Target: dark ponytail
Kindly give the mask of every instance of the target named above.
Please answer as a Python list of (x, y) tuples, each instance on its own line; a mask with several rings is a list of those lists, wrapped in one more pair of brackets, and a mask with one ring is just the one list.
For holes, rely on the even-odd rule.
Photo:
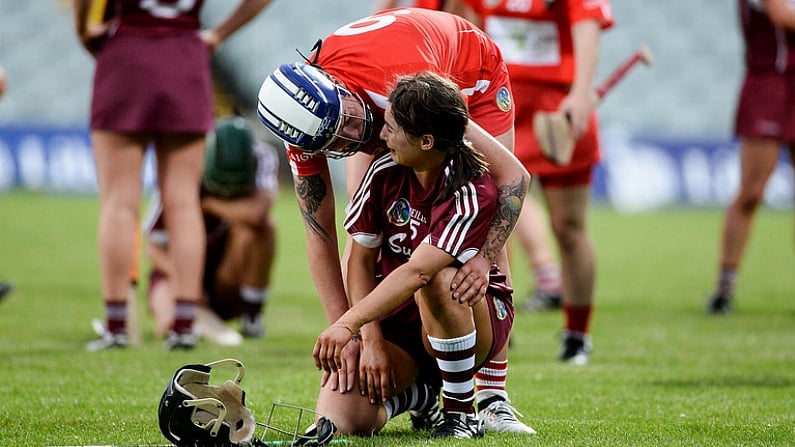
[(457, 85), (448, 79), (431, 72), (423, 72), (399, 79), (389, 98), (396, 123), (409, 135), (417, 138), (430, 133), (434, 138), (434, 149), (445, 153), (452, 161), (452, 169), (447, 182), (437, 201), (446, 199), (458, 188), (486, 172), (488, 166), (483, 156), (464, 137), (469, 118), (466, 103)]

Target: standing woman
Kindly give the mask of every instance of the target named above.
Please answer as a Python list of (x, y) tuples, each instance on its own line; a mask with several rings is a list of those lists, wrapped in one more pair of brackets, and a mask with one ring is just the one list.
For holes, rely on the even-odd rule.
[(98, 238), (106, 321), (105, 331), (101, 338), (86, 345), (89, 351), (128, 346), (127, 318), (129, 275), (135, 261), (135, 236), (141, 198), (142, 167), (147, 145), (153, 145), (157, 161), (157, 180), (162, 195), (165, 219), (172, 238), (170, 242), (177, 299), (176, 317), (166, 345), (167, 349), (192, 349), (197, 339), (192, 327), (197, 303), (201, 295), (201, 281), (204, 256), (204, 234), (199, 197), (205, 135), (214, 125), (210, 56), (226, 39), (259, 13), (271, 0), (241, 0), (237, 8), (214, 29), (200, 30), (199, 14), (204, 0), (159, 1), (155, 0), (115, 0), (105, 15), (110, 20), (90, 25), (88, 19), (92, 0), (73, 0), (77, 33), (83, 45), (96, 59), (90, 123), (100, 200), (99, 234)]
[(739, 11), (745, 46), (745, 78), (740, 92), (736, 115), (735, 132), (740, 141), (740, 186), (736, 196), (725, 212), (715, 288), (705, 304), (707, 313), (717, 315), (729, 313), (732, 309), (737, 275), (751, 230), (754, 217), (763, 199), (765, 188), (778, 163), (780, 152), (787, 150), (791, 165), (795, 165), (795, 6), (789, 0), (739, 0)]
[[(559, 252), (561, 267), (561, 288), (565, 325), (559, 360), (574, 364), (584, 364), (589, 361), (591, 348), (589, 328), (593, 308), (596, 271), (596, 255), (586, 227), (593, 171), (600, 158), (600, 148), (593, 81), (598, 67), (600, 32), (614, 24), (609, 0), (558, 0), (515, 2), (508, 0), (454, 0), (466, 3), (481, 16), (483, 29), (499, 45), (509, 70), (516, 106), (516, 136), (515, 153), (525, 167), (540, 183)], [(534, 114), (539, 111), (558, 111), (568, 116), (576, 144), (571, 162), (564, 166), (554, 164), (543, 155), (537, 142), (532, 123)], [(523, 241), (529, 228), (520, 221), (515, 228), (516, 235)]]

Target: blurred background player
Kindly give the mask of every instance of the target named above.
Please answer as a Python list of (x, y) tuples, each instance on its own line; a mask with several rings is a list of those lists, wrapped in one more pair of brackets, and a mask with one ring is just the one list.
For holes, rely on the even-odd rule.
[[(544, 210), (532, 195), (528, 193), (513, 235), (526, 256), (534, 278), (533, 284), (534, 289), (520, 306), (517, 302), (517, 310), (538, 311), (557, 309), (561, 308), (560, 269), (554, 254), (552, 241), (549, 233)], [(407, 6), (446, 11), (460, 16), (480, 26), (480, 17), (471, 7), (459, 1), (437, 0), (376, 0), (374, 11)], [(346, 178), (355, 180), (347, 184), (349, 199), (366, 166), (366, 162), (358, 161), (359, 155), (346, 159)], [(512, 246), (508, 245), (509, 253), (513, 256)]]
[(204, 255), (204, 233), (197, 185), (201, 178), (205, 136), (214, 124), (210, 57), (224, 41), (253, 18), (268, 4), (270, 0), (241, 0), (225, 19), (212, 29), (201, 30), (199, 16), (204, 1), (172, 2), (154, 2), (135, 0), (118, 0), (104, 5), (105, 1), (73, 0), (76, 31), (81, 43), (96, 60), (90, 118), (91, 136), (100, 200), (98, 241), (106, 322), (102, 336), (86, 346), (91, 351), (129, 345), (127, 324), (129, 276), (134, 260), (134, 238), (141, 199), (142, 166), (147, 146), (153, 145), (157, 164), (157, 178), (167, 224), (172, 235), (169, 254), (173, 268), (173, 285), (177, 300), (175, 316), (167, 344), (168, 349), (191, 349), (196, 343), (193, 324), (202, 289), (201, 280)]
[[(196, 333), (208, 340), (223, 345), (236, 345), (241, 343), (242, 337), (261, 338), (265, 336), (263, 313), (268, 300), (276, 240), (276, 230), (270, 211), (278, 193), (278, 155), (273, 147), (257, 141), (247, 121), (240, 116), (219, 120), (213, 133), (208, 136), (201, 190), (201, 201), (206, 233), (206, 251), (203, 282), (203, 300), (197, 309)], [(173, 280), (173, 267), (169, 254), (170, 231), (166, 231), (161, 204), (155, 195), (148, 211), (145, 224), (147, 256), (151, 266), (148, 300), (155, 322), (155, 331), (158, 336), (166, 335), (174, 319), (177, 302)], [(240, 317), (240, 334), (230, 328), (223, 321)]]
[(788, 149), (790, 164), (795, 163), (795, 7), (789, 0), (739, 0), (738, 5), (745, 46), (745, 77), (739, 96), (736, 114), (735, 133), (740, 141), (740, 185), (736, 197), (726, 209), (723, 223), (717, 283), (706, 304), (708, 314), (726, 314), (732, 310), (737, 275), (753, 223), (753, 219), (762, 202), (766, 185), (776, 167), (782, 148)]
[[(548, 208), (552, 231), (558, 244), (561, 267), (561, 288), (565, 325), (559, 359), (574, 364), (584, 364), (589, 361), (591, 346), (589, 327), (593, 307), (596, 261), (593, 246), (587, 230), (587, 216), (593, 172), (600, 158), (597, 115), (593, 83), (598, 66), (600, 32), (614, 24), (609, 0), (559, 0), (528, 2), (469, 0), (449, 0), (463, 1), (481, 17), (482, 27), (500, 47), (509, 69), (516, 106), (516, 155), (539, 182)], [(572, 161), (564, 166), (553, 164), (542, 154), (533, 131), (532, 121), (535, 111), (556, 111), (567, 115), (576, 144)], [(521, 241), (527, 238), (522, 234), (528, 229), (520, 220), (515, 230)]]

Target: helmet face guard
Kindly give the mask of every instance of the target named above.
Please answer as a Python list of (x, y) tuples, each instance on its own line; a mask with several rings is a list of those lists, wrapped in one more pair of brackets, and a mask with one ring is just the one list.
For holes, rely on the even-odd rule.
[[(245, 373), (245, 366), (235, 359), (227, 359), (205, 364), (189, 364), (178, 369), (163, 394), (158, 409), (159, 426), (163, 435), (178, 447), (252, 447), (291, 446), (324, 447), (330, 443), (337, 429), (330, 420), (317, 415), (311, 410), (296, 406), (274, 403), (265, 423), (255, 422), (253, 414), (245, 405), (245, 393), (239, 385)], [(238, 370), (235, 378), (217, 386), (209, 384), (211, 372), (215, 367), (232, 365)], [(257, 427), (264, 429), (259, 437), (254, 436)], [(302, 433), (298, 430), (310, 424), (309, 428)], [(281, 429), (277, 424), (291, 421)]]
[(266, 78), (258, 93), (258, 115), (261, 121), (281, 140), (300, 149), (312, 153), (322, 153), (333, 158), (337, 158), (351, 155), (367, 142), (372, 134), (373, 122), (371, 111), (361, 98), (317, 67), (309, 64), (296, 63), (282, 65)]

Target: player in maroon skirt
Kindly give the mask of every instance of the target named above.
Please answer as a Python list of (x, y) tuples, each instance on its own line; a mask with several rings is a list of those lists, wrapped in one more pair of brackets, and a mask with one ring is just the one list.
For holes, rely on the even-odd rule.
[[(428, 71), (400, 78), (389, 98), (380, 135), (390, 152), (375, 157), (346, 210), (345, 228), (354, 240), (347, 266), (351, 308), (319, 336), (314, 351), (316, 366), (330, 372), (342, 367), (342, 349), (354, 338), (362, 342), (360, 386), (365, 395), (335, 393), (326, 387), (318, 400), (318, 412), (331, 419), (343, 433), (371, 433), (380, 429), (389, 418), (409, 408), (412, 400), (394, 392), (411, 388), (420, 375), (427, 376), (420, 382), (429, 384), (432, 372), (441, 374), (443, 395), (443, 419), (432, 426), (432, 437), (476, 438), (484, 433), (474, 406), (474, 372), (506, 345), (513, 320), (512, 292), (495, 263), (488, 277), (485, 298), (474, 303), (454, 298), (451, 284), (461, 265), (480, 253), (497, 210), (497, 189), (489, 174), (484, 157), (464, 137), (469, 115), (461, 92), (454, 82)], [(436, 359), (437, 369), (424, 367), (429, 357)], [(430, 398), (428, 405), (439, 404)]]
[(795, 163), (795, 8), (789, 0), (739, 0), (739, 12), (743, 29), (746, 71), (737, 106), (735, 132), (740, 140), (740, 185), (736, 196), (726, 210), (723, 223), (718, 276), (714, 290), (707, 300), (706, 309), (709, 314), (726, 314), (732, 311), (737, 273), (740, 266), (755, 214), (763, 199), (765, 187), (778, 162), (782, 149), (786, 148), (791, 163)]
[(201, 277), (204, 254), (204, 236), (198, 190), (201, 174), (205, 135), (213, 126), (213, 97), (210, 68), (210, 55), (227, 38), (250, 20), (268, 4), (270, 0), (240, 0), (237, 8), (213, 29), (201, 31), (199, 18), (203, 0), (171, 1), (118, 0), (113, 3), (113, 18), (101, 26), (88, 27), (89, 0), (74, 0), (77, 34), (86, 48), (96, 59), (90, 123), (100, 200), (99, 233), (98, 237), (106, 320), (105, 333), (86, 347), (91, 351), (128, 345), (126, 324), (129, 274), (132, 268), (135, 232), (141, 198), (141, 173), (146, 147), (152, 143), (157, 160), (157, 181), (161, 190), (165, 216), (172, 236), (171, 253), (175, 270), (175, 287), (178, 298), (175, 320), (166, 347), (189, 349), (194, 346), (196, 338), (192, 328), (196, 305), (201, 295)]

